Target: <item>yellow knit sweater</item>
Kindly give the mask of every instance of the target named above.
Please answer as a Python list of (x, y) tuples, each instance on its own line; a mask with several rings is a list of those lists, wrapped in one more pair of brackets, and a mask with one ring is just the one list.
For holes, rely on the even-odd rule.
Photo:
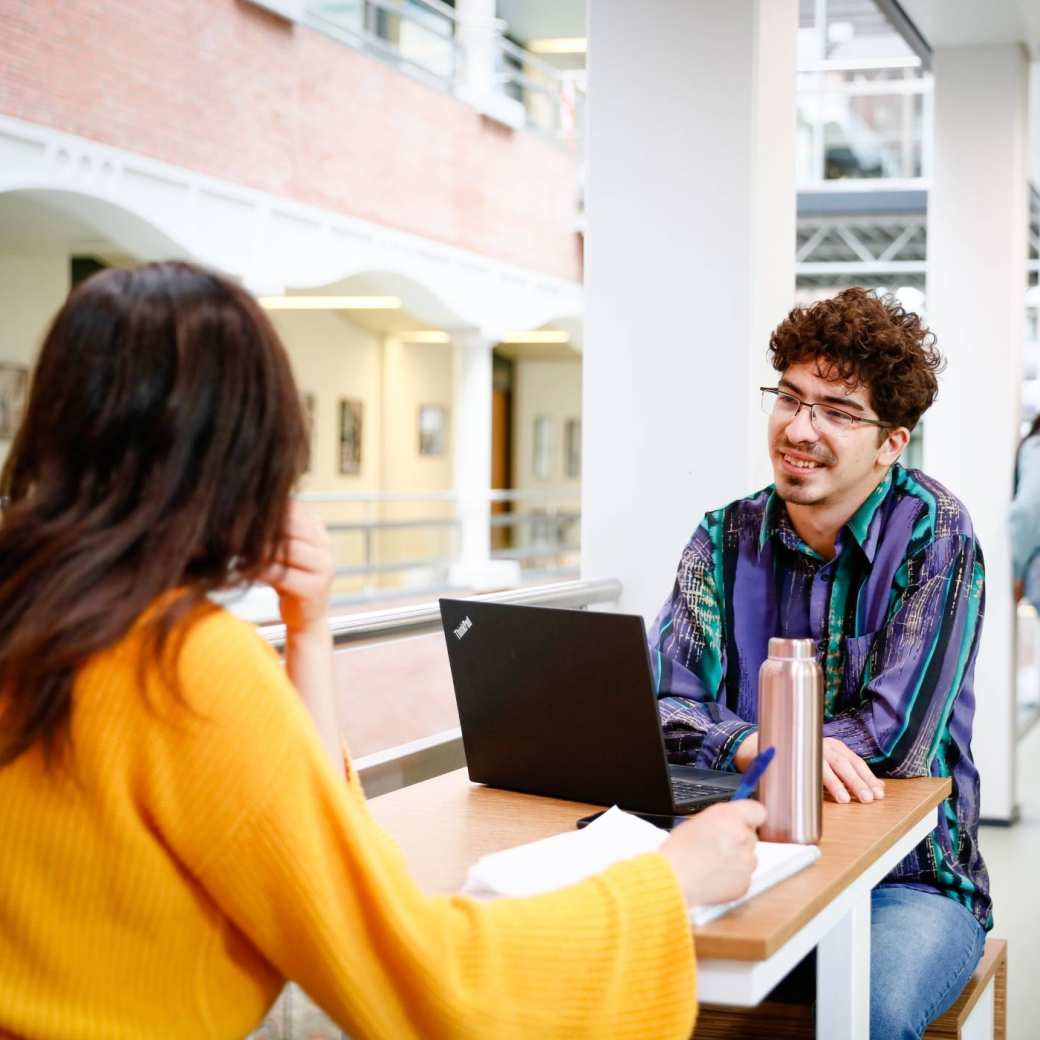
[(275, 656), (249, 626), (218, 610), (191, 625), (179, 663), (183, 700), (176, 700), (151, 673), (143, 696), (137, 674), (140, 629), (84, 666), (75, 683), (71, 758), (62, 770), (47, 772), (37, 749), (0, 770), (0, 1036), (51, 1040), (240, 1037), (257, 1025), (287, 978), (292, 978), (355, 1038), (689, 1037), (695, 1010), (693, 950), (681, 892), (663, 856), (650, 853), (618, 864), (597, 877), (545, 897), (480, 904), (461, 897), (424, 896), (410, 879), (398, 849), (370, 818), (355, 778), (347, 785), (329, 768), (309, 719)]

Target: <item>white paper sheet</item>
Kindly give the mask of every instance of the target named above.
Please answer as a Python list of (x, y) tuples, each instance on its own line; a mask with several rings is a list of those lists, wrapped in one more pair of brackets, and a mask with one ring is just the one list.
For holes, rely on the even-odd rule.
[[(570, 831), (483, 857), (470, 868), (463, 892), (478, 898), (516, 897), (536, 894), (568, 885), (600, 871), (616, 861), (658, 849), (667, 836), (667, 832), (614, 806), (584, 829)], [(758, 862), (748, 894), (730, 903), (699, 906), (690, 909), (690, 919), (696, 926), (712, 920), (814, 862), (821, 853), (815, 846), (759, 842), (756, 849)]]

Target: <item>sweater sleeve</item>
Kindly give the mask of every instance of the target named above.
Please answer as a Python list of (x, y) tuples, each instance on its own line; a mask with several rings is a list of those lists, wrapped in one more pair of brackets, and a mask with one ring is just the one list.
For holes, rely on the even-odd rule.
[(682, 895), (670, 866), (658, 853), (623, 861), (590, 880), (539, 897), (483, 903), (460, 897), (433, 897), (423, 894), (409, 876), (398, 848), (372, 819), (356, 786), (334, 776), (302, 707), (276, 659), (248, 628), (223, 615), (197, 626), (182, 655), (182, 681), (199, 721), (175, 728), (176, 768), (192, 778), (177, 803), (187, 816), (163, 821), (170, 842), (216, 905), (281, 974), (298, 982), (345, 1030), (358, 1037), (686, 1037), (691, 1033), (695, 1007), (692, 940)]

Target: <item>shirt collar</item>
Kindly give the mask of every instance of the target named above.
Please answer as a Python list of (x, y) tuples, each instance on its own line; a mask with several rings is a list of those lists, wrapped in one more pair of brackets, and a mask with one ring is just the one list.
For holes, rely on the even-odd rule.
[(887, 495), (893, 480), (893, 466), (886, 472), (885, 476), (849, 520), (845, 526), (859, 545), (869, 561), (873, 562), (880, 536), (881, 523), (872, 523), (881, 503)]
[[(887, 471), (885, 476), (843, 527), (842, 531), (847, 530), (862, 550), (869, 561), (873, 562), (880, 536), (880, 524), (872, 523), (879, 507), (892, 486), (894, 465)], [(814, 557), (820, 557), (795, 531), (782, 501), (775, 491), (775, 485), (771, 485), (763, 514), (759, 537), (760, 553), (774, 533), (786, 547)], [(839, 551), (843, 540), (839, 532)]]

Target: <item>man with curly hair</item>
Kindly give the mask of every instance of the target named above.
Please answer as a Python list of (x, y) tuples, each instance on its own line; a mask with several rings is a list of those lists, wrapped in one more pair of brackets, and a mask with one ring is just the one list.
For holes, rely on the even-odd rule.
[(867, 803), (884, 796), (884, 777), (950, 776), (953, 794), (938, 808), (936, 828), (872, 892), (871, 973), (871, 1038), (916, 1038), (955, 998), (978, 963), (992, 918), (987, 873), (978, 849), (979, 777), (969, 749), (974, 707), (973, 674), (983, 616), (984, 578), (982, 554), (965, 507), (936, 480), (898, 464), (915, 424), (935, 399), (942, 362), (929, 329), (894, 300), (855, 287), (808, 307), (793, 309), (769, 340), (777, 385), (760, 389), (763, 409), (769, 414), (768, 446), (775, 484), (706, 515), (683, 552), (674, 587), (649, 636), (665, 741), (671, 760), (703, 767), (745, 769), (757, 752), (757, 678), (771, 636), (812, 638), (824, 675), (824, 786), (834, 801)]

